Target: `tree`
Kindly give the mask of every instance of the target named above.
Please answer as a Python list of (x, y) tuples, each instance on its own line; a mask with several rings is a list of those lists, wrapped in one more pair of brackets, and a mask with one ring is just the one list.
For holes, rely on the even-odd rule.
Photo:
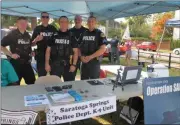
[(151, 29), (150, 25), (147, 24), (147, 19), (151, 16), (149, 15), (140, 15), (142, 16), (139, 16), (129, 17), (125, 19), (129, 22), (128, 23), (130, 28), (130, 32), (132, 37), (143, 37), (148, 38), (151, 32), (150, 29)]
[(142, 15), (140, 16), (129, 17), (125, 19), (128, 20), (129, 25), (134, 25), (141, 26), (141, 25), (146, 23), (146, 19), (150, 17), (150, 15)]
[(100, 20), (102, 21), (98, 21), (97, 23), (98, 27), (99, 25), (104, 26), (106, 26), (106, 21), (104, 20)]
[(113, 28), (109, 28), (108, 32), (108, 36), (109, 38), (113, 38), (114, 36), (118, 36), (118, 38), (120, 41), (122, 37), (127, 25), (126, 23), (121, 22), (120, 25), (121, 26), (117, 29)]
[(60, 27), (58, 21), (58, 19), (54, 19), (54, 21), (50, 24), (52, 25), (58, 30)]
[[(163, 32), (165, 24), (167, 20), (173, 18), (174, 14), (173, 12), (166, 12), (168, 13), (163, 13), (155, 16), (155, 23), (153, 25), (151, 35), (150, 37), (154, 39), (159, 39), (161, 36)], [(166, 28), (166, 30), (164, 36), (167, 37), (172, 37), (172, 28)]]
[(19, 18), (17, 16), (3, 15), (1, 15), (1, 24), (2, 28), (9, 28), (9, 26), (15, 26), (17, 18)]

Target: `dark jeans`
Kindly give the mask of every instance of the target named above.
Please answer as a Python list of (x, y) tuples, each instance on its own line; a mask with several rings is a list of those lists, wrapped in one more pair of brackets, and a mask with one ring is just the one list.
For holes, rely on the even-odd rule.
[(95, 79), (99, 78), (100, 74), (100, 62), (96, 59), (92, 60), (90, 62), (86, 63), (82, 63), (81, 70), (81, 80), (91, 79)]
[(30, 84), (34, 84), (35, 80), (35, 77), (34, 72), (32, 68), (30, 63), (26, 62), (28, 63), (20, 63), (19, 61), (12, 59), (10, 61), (14, 68), (19, 78), (19, 81), (16, 83), (20, 85), (20, 82), (23, 77), (25, 81), (25, 83), (29, 85)]
[(48, 75), (47, 74), (46, 70), (45, 69), (45, 62), (39, 62), (37, 59), (37, 72), (39, 77), (44, 76)]
[(60, 62), (54, 61), (56, 62), (52, 62), (51, 65), (51, 70), (50, 74), (53, 75), (59, 76), (60, 78), (63, 77), (64, 81), (74, 81), (74, 75), (75, 77), (74, 72), (72, 73), (73, 72), (69, 72), (70, 68), (70, 65), (69, 64), (65, 65), (61, 62)]

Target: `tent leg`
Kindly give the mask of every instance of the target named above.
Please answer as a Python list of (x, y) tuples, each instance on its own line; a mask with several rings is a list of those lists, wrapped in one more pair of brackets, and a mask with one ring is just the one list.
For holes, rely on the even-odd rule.
[(166, 27), (164, 27), (162, 35), (160, 40), (159, 45), (157, 49), (156, 59), (157, 61), (157, 55), (158, 55), (161, 44), (165, 33)]

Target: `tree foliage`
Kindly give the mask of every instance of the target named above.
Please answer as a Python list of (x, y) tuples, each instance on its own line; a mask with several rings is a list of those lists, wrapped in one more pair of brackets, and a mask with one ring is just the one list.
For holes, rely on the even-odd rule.
[[(150, 37), (154, 39), (160, 39), (158, 38), (162, 35), (166, 21), (169, 19), (173, 18), (174, 14), (175, 13), (169, 12), (161, 14), (155, 16), (155, 21), (153, 25), (151, 35)], [(163, 36), (168, 37), (172, 37), (172, 32), (173, 32), (172, 30), (174, 29), (170, 28), (166, 28), (165, 35)]]
[(108, 32), (108, 36), (109, 38), (113, 38), (114, 36), (118, 36), (118, 37), (120, 41), (122, 37), (124, 32), (127, 25), (126, 23), (121, 22), (120, 25), (121, 26), (117, 29), (113, 28), (109, 28)]
[(130, 30), (130, 33), (132, 37), (143, 37), (148, 38), (151, 32), (151, 27), (148, 23), (147, 25), (147, 19), (151, 16), (149, 15), (142, 15), (140, 16), (129, 17), (125, 19), (128, 21), (128, 22)]
[(2, 28), (9, 28), (9, 26), (15, 26), (17, 18), (19, 17), (15, 16), (3, 15), (1, 15), (1, 16), (1, 24)]

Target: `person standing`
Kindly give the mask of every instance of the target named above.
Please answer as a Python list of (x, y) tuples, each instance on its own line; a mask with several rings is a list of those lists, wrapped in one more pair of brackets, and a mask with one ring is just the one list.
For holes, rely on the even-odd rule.
[(80, 49), (82, 65), (81, 66), (81, 80), (90, 79), (94, 79), (99, 78), (100, 72), (100, 63), (98, 59), (99, 57), (100, 56), (105, 52), (106, 48), (105, 49), (106, 45), (105, 44), (107, 40), (103, 32), (95, 28), (96, 26), (96, 17), (92, 16), (90, 16), (87, 23), (88, 25), (88, 30), (83, 33), (81, 41)]
[(47, 24), (49, 23), (49, 14), (46, 12), (42, 12), (41, 15), (41, 20), (42, 24), (36, 27), (34, 30), (32, 37), (32, 43), (37, 45), (37, 50), (35, 52), (35, 58), (37, 62), (37, 70), (39, 78), (41, 76), (46, 76), (47, 73), (45, 69), (45, 54), (47, 46), (47, 44), (50, 40), (51, 36), (57, 31), (55, 27), (51, 25)]
[[(112, 39), (110, 44), (111, 44), (111, 62), (112, 64), (115, 64), (115, 61), (116, 63), (119, 64), (119, 56), (121, 56), (119, 55), (119, 47), (118, 47), (119, 46), (119, 40), (117, 39), (117, 36), (116, 36)], [(114, 58), (116, 58), (114, 59)], [(117, 59), (115, 60), (115, 59)]]
[(127, 66), (130, 66), (131, 65), (131, 61), (130, 58), (131, 60), (132, 50), (132, 46), (133, 44), (129, 38), (127, 41), (126, 39), (125, 45), (127, 49), (126, 48), (126, 52), (125, 59), (126, 57)]
[[(45, 68), (48, 73), (49, 71), (51, 75), (55, 75), (61, 77), (59, 78), (63, 77), (64, 81), (73, 81), (74, 79), (74, 72), (76, 69), (77, 62), (78, 56), (78, 46), (76, 42), (74, 42), (74, 38), (72, 34), (68, 29), (69, 20), (68, 19), (66, 16), (62, 16), (59, 18), (60, 30), (52, 36), (52, 41), (50, 41), (48, 42), (48, 46), (46, 50), (46, 61)], [(50, 62), (50, 58), (51, 60), (51, 65)]]
[(12, 85), (16, 85), (16, 81), (17, 83), (18, 81), (19, 80), (17, 75), (13, 67), (10, 62), (6, 59), (1, 58), (1, 85), (2, 87)]
[[(82, 17), (80, 15), (76, 15), (74, 19), (75, 25), (74, 27), (69, 30), (73, 33), (74, 37), (75, 42), (74, 40), (74, 42), (78, 43), (78, 49), (80, 45), (80, 39), (82, 35), (87, 29), (88, 28), (83, 27), (82, 24)], [(77, 67), (74, 73), (74, 81), (77, 73), (78, 68), (80, 70), (81, 61), (80, 60), (80, 56), (78, 53), (78, 59), (77, 64), (76, 68)], [(79, 49), (78, 50), (79, 52)]]
[[(19, 78), (19, 81), (17, 82), (20, 86), (20, 82), (23, 77), (27, 85), (28, 84), (34, 84), (35, 80), (35, 78), (33, 70), (31, 66), (31, 51), (32, 53), (31, 44), (31, 38), (28, 32), (26, 32), (26, 27), (27, 29), (28, 23), (27, 18), (23, 17), (19, 17), (17, 20), (16, 25), (17, 23), (17, 29), (16, 29), (12, 31), (6, 36), (1, 40), (1, 49), (5, 55), (9, 56), (11, 58), (10, 61), (14, 68)], [(6, 47), (6, 46), (10, 46), (10, 52)]]

